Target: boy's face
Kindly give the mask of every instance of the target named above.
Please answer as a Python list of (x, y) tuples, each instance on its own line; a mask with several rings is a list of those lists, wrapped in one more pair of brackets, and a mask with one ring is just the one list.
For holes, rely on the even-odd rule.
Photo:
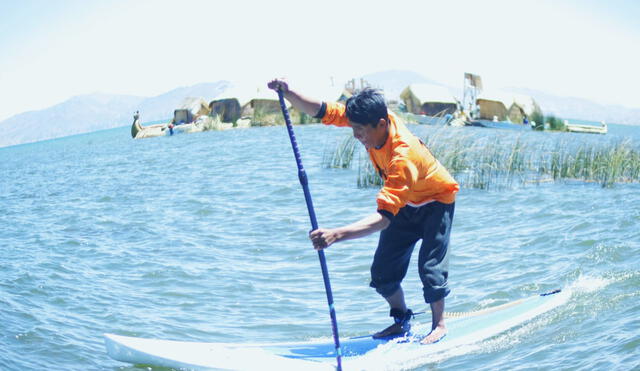
[(385, 143), (388, 133), (387, 129), (388, 127), (386, 120), (381, 119), (376, 126), (361, 124), (350, 122), (353, 132), (353, 136), (363, 144), (368, 151), (371, 148), (379, 148)]

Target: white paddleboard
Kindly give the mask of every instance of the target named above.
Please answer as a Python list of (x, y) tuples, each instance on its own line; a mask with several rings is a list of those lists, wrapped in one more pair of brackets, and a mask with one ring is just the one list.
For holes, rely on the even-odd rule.
[[(153, 365), (181, 369), (210, 370), (265, 370), (269, 369), (288, 370), (320, 370), (335, 369), (335, 346), (332, 340), (305, 342), (270, 343), (258, 344), (189, 342), (149, 339), (108, 334), (104, 334), (104, 339), (109, 356), (117, 360), (133, 364)], [(551, 293), (533, 296), (498, 306), (468, 313), (450, 314), (447, 323), (448, 334), (436, 344), (420, 345), (419, 340), (427, 334), (419, 331), (405, 338), (383, 340), (365, 336), (341, 339), (343, 366), (347, 371), (349, 363), (356, 365), (356, 359), (373, 353), (378, 348), (391, 344), (395, 347), (421, 347), (421, 352), (431, 353), (481, 341), (521, 324), (567, 301), (568, 293), (562, 293), (558, 291)], [(430, 327), (422, 326), (427, 333)]]

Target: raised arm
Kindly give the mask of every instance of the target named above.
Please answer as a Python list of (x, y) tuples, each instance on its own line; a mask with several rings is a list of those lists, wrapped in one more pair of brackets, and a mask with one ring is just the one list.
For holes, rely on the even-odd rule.
[(284, 97), (292, 104), (294, 108), (307, 114), (311, 116), (315, 116), (320, 111), (322, 104), (321, 102), (307, 97), (302, 95), (295, 91), (290, 89), (287, 82), (282, 79), (274, 79), (268, 83), (268, 87), (276, 91), (280, 89), (283, 93)]

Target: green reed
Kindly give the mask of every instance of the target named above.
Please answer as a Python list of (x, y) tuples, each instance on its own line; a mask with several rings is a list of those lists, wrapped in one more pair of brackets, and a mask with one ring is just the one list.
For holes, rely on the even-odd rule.
[[(511, 187), (515, 184), (536, 184), (541, 182), (574, 180), (599, 183), (603, 187), (612, 187), (617, 183), (640, 182), (640, 149), (629, 140), (617, 141), (594, 141), (576, 142), (575, 137), (570, 138), (564, 137), (560, 134), (542, 138), (535, 136), (520, 135), (516, 137), (477, 136), (477, 132), (469, 133), (441, 128), (423, 139), (434, 155), (449, 171), (464, 188), (484, 189)], [(334, 151), (323, 160), (324, 167), (351, 168), (357, 147), (357, 142), (351, 137), (341, 141)], [(372, 187), (381, 185), (382, 181), (372, 166), (365, 152), (360, 149), (357, 173), (357, 187)]]
[(323, 157), (323, 167), (328, 168), (351, 168), (355, 151), (357, 147), (358, 141), (352, 136), (350, 135), (344, 138), (333, 150), (329, 152), (325, 150)]
[(358, 188), (365, 188), (377, 186), (381, 186), (383, 183), (382, 179), (377, 172), (376, 172), (368, 158), (362, 161), (363, 157), (361, 156), (358, 158), (360, 159), (358, 169), (357, 184)]

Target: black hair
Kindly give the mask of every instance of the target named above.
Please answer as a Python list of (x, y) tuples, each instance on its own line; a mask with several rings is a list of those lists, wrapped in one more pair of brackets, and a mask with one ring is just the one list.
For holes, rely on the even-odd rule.
[(363, 125), (369, 125), (376, 127), (380, 119), (388, 120), (388, 112), (384, 96), (381, 91), (370, 88), (366, 88), (351, 97), (346, 101), (346, 117), (352, 122)]

